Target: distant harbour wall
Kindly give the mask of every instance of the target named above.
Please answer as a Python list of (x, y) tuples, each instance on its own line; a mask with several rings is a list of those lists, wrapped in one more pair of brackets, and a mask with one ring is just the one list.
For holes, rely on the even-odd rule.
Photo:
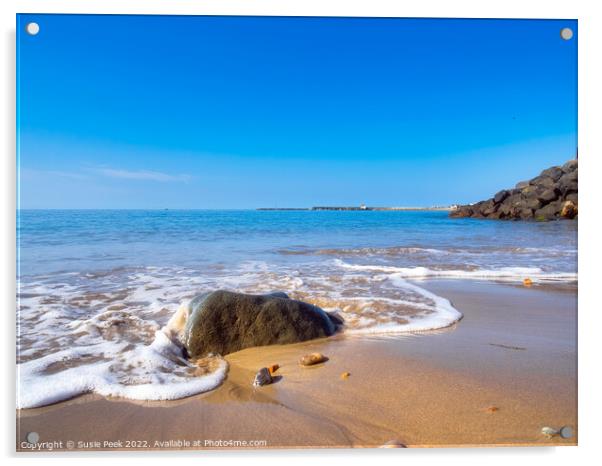
[(381, 207), (359, 206), (313, 206), (315, 207), (302, 208), (286, 207), (280, 208), (276, 207), (272, 208), (268, 207), (260, 208), (256, 210), (263, 211), (451, 211), (455, 209), (455, 206), (444, 206), (422, 207)]

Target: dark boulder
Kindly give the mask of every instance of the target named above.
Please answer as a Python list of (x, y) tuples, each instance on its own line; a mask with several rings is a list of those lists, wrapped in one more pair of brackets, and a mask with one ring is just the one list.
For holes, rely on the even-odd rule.
[(557, 200), (535, 211), (534, 214), (535, 219), (539, 221), (547, 220), (551, 220), (557, 218), (559, 214), (562, 207), (562, 201)]
[(577, 205), (573, 202), (569, 200), (570, 201), (565, 201), (562, 206), (560, 213), (560, 216), (564, 218), (571, 219), (575, 218), (578, 214), (578, 210)]
[(572, 193), (576, 193), (578, 190), (578, 171), (574, 171), (565, 174), (559, 179), (558, 184), (558, 189), (565, 195)]
[(525, 199), (522, 201), (522, 205), (526, 208), (532, 210), (536, 210), (542, 207), (542, 204), (540, 200), (536, 198), (531, 198), (529, 199)]
[(561, 168), (561, 169), (564, 173), (568, 173), (577, 170), (578, 166), (578, 161), (576, 159), (566, 162)]
[(521, 189), (527, 187), (529, 185), (529, 181), (519, 181), (515, 186), (515, 188), (520, 190)]
[(460, 218), (473, 217), (471, 216), (475, 213), (474, 212), (471, 206), (467, 205), (463, 206), (460, 206), (456, 209), (451, 211), (450, 214), (451, 217)]
[(555, 186), (555, 181), (551, 178), (547, 176), (541, 176), (541, 175), (529, 181), (531, 185), (534, 185), (539, 187), (550, 188), (554, 188)]
[(537, 196), (538, 200), (544, 204), (551, 202), (557, 199), (561, 191), (557, 188), (546, 188), (548, 189), (543, 189), (539, 192)]
[(496, 204), (493, 200), (489, 200), (491, 201), (488, 201), (486, 206), (481, 207), (481, 212), (483, 216), (488, 217), (497, 211), (499, 204)]
[(507, 190), (502, 190), (495, 194), (495, 195), (493, 199), (495, 204), (498, 204), (508, 197), (509, 193)]
[(496, 206), (493, 199), (489, 199), (491, 200), (484, 201), (476, 204), (475, 205), (474, 207), (478, 208), (479, 213), (483, 215), (484, 216), (486, 216), (492, 213), (496, 208)]
[(540, 176), (544, 177), (548, 177), (550, 178), (555, 182), (559, 180), (560, 178), (564, 173), (562, 169), (559, 167), (555, 166), (544, 170), (541, 172)]
[(473, 216), (482, 216), (482, 210), (484, 207), (485, 201), (481, 201), (477, 203), (476, 203), (472, 206), (473, 214)]
[(524, 204), (524, 200), (521, 194), (517, 193), (510, 196), (501, 204), (500, 208), (500, 212), (507, 218), (516, 218), (520, 217), (520, 213), (522, 209), (526, 207)]
[(504, 203), (499, 206), (498, 211), (499, 214), (501, 218), (508, 218), (509, 215), (512, 209), (512, 207), (510, 203)]
[(543, 188), (533, 185), (529, 185), (520, 190), (520, 194), (524, 197), (528, 198), (532, 197), (536, 197), (537, 193)]
[(196, 296), (191, 302), (183, 337), (185, 347), (192, 358), (202, 357), (210, 353), (225, 355), (248, 347), (299, 342), (332, 335), (335, 331), (338, 321), (320, 308), (311, 304), (291, 299), (283, 293), (278, 293), (263, 295), (253, 295), (220, 290)]

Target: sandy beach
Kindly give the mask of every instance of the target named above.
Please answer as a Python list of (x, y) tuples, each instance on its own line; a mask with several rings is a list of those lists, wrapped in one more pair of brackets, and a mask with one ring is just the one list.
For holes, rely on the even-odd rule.
[[(377, 447), (393, 440), (408, 447), (514, 445), (576, 445), (577, 437), (576, 285), (551, 285), (527, 287), (476, 281), (430, 280), (417, 283), (448, 300), (465, 315), (455, 326), (435, 332), (388, 336), (337, 336), (300, 344), (253, 348), (228, 355), (229, 371), (226, 381), (214, 391), (172, 402), (138, 402), (87, 395), (42, 408), (17, 411), (17, 450), (25, 450), (23, 442), (28, 432), (37, 431), (41, 442), (63, 441), (63, 449), (97, 449), (232, 448)], [(252, 379), (258, 368), (279, 363), (277, 383), (253, 389)], [(323, 365), (301, 368), (296, 361), (305, 353), (320, 351), (330, 359)], [(543, 426), (573, 428), (573, 439), (547, 438), (540, 433)]]

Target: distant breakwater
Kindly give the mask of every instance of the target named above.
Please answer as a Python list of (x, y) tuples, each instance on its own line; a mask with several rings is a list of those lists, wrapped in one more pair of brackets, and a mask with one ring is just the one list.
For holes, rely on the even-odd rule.
[(415, 207), (382, 207), (360, 206), (316, 206), (312, 207), (303, 208), (287, 207), (265, 207), (256, 209), (259, 211), (451, 211), (455, 207), (451, 206)]

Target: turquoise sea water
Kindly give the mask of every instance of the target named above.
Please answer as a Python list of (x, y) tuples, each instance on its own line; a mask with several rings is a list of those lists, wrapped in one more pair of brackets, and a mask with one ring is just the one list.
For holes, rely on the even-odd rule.
[(561, 282), (577, 284), (577, 221), (560, 221), (547, 223), (452, 219), (444, 212), (357, 211), (59, 210), (25, 210), (18, 213), (18, 315), (19, 407), (39, 406), (87, 392), (141, 399), (174, 399), (215, 388), (225, 376), (225, 362), (212, 374), (194, 377), (165, 326), (176, 311), (198, 293), (221, 288), (250, 293), (282, 291), (340, 314), (346, 322), (343, 331), (350, 334), (395, 334), (436, 329), (454, 324), (463, 315), (448, 300), (429, 291), (429, 279), (442, 277), (457, 280), (490, 280), (519, 285), (528, 276), (534, 283)]
[(20, 212), (18, 235), (21, 274), (24, 278), (52, 272), (97, 272), (119, 267), (163, 266), (198, 268), (201, 272), (205, 266), (235, 266), (243, 261), (260, 261), (276, 265), (293, 264), (339, 257), (351, 263), (377, 263), (406, 267), (431, 267), (438, 269), (465, 267), (492, 269), (503, 267), (538, 267), (547, 272), (576, 272), (577, 222), (506, 222), (470, 219), (450, 219), (446, 212), (352, 211), (322, 211), (184, 210), (25, 210)]

